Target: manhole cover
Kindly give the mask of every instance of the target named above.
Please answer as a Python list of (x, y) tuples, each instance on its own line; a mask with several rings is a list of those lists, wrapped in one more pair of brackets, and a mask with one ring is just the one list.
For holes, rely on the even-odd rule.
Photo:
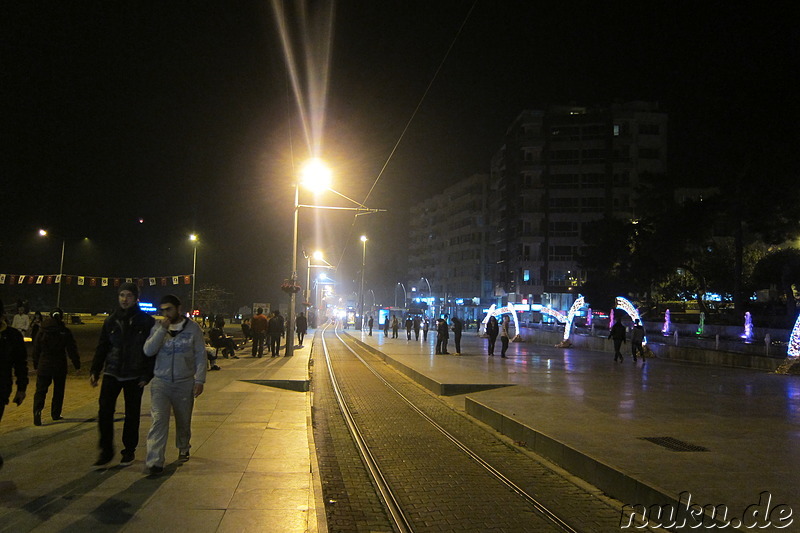
[(640, 437), (640, 439), (648, 441), (673, 451), (684, 452), (705, 452), (710, 450), (702, 446), (690, 444), (672, 437)]

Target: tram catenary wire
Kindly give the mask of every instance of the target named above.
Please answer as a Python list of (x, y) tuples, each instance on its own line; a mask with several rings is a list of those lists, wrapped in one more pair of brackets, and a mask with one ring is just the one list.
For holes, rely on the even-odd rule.
[[(399, 397), (419, 415), (450, 441), (468, 457), (516, 494), (531, 505), (537, 513), (565, 532), (574, 533), (578, 532), (539, 501), (487, 462), (460, 440), (430, 417), (401, 392), (384, 378), (345, 341), (334, 328), (333, 332), (342, 345), (349, 351), (374, 375), (389, 389)], [(322, 342), (324, 354), (336, 399), (359, 451), (363, 459), (395, 524), (399, 531), (413, 531), (395, 496), (370, 451), (345, 401), (335, 375), (325, 339), (325, 334), (331, 325), (327, 324), (323, 329)]]

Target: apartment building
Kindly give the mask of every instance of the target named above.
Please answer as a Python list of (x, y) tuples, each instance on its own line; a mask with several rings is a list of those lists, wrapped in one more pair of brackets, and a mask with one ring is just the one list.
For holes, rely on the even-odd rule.
[(504, 144), (492, 159), (490, 184), (493, 190), (488, 208), (489, 224), (496, 229), (488, 241), (494, 292), (510, 302), (540, 303), (562, 309), (568, 308), (586, 280), (586, 274), (579, 269), (577, 258), (584, 244), (582, 237), (589, 225), (604, 216), (635, 218), (640, 184), (648, 180), (656, 180), (665, 176), (667, 161), (667, 114), (658, 111), (658, 104), (645, 102), (631, 102), (602, 108), (555, 106), (542, 110), (524, 110), (508, 128)]
[(490, 276), (492, 270), (488, 255), (488, 242), (490, 235), (487, 208), (489, 189), (489, 174), (475, 174), (412, 207), (410, 211), (409, 230), (408, 297), (409, 301), (423, 301), (435, 309), (430, 310), (431, 315), (448, 312), (465, 318), (478, 319), (477, 309), (486, 306), (487, 299), (492, 295), (493, 285)]

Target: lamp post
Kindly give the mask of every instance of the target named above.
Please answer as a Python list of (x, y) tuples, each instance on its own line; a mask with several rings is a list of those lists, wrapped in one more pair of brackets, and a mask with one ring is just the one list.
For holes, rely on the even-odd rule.
[[(65, 251), (65, 239), (62, 238), (62, 242), (60, 259), (60, 263), (58, 279), (57, 298), (56, 307), (60, 308), (60, 301), (61, 289), (63, 274), (63, 270)], [(39, 235), (44, 237), (48, 235), (48, 231), (44, 229), (39, 229)]]
[[(300, 177), (295, 182), (294, 207), (293, 218), (292, 267), (290, 281), (292, 286), (296, 285), (297, 279), (298, 224), (300, 203), (299, 202), (299, 191), (301, 183), (306, 186), (315, 190), (327, 189), (330, 181), (330, 172), (320, 160), (315, 158), (308, 161), (302, 168)], [(296, 292), (291, 290), (286, 337), (286, 347), (285, 356), (293, 356), (293, 344), (296, 309)]]
[[(403, 283), (402, 282), (398, 282), (396, 286), (397, 286), (398, 285), (403, 289), (404, 295), (403, 304), (403, 308), (405, 308), (405, 302), (407, 298), (407, 294), (406, 289)], [(395, 288), (395, 307), (397, 307), (397, 298), (396, 287)]]
[(361, 284), (359, 298), (359, 320), (357, 324), (357, 329), (363, 329), (364, 319), (364, 294), (365, 272), (366, 248), (367, 238), (365, 235), (361, 235), (360, 239), (362, 243), (362, 257), (361, 280)]
[(194, 320), (195, 302), (196, 280), (197, 249), (198, 240), (198, 236), (195, 234), (190, 234), (189, 239), (193, 244), (193, 258), (192, 281), (191, 308), (190, 313), (192, 320)]

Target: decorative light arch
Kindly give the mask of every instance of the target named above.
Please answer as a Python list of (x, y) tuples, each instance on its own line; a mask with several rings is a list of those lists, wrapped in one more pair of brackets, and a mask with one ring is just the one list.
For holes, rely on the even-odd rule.
[(566, 319), (566, 323), (563, 338), (564, 341), (568, 341), (571, 334), (574, 319), (578, 312), (585, 304), (585, 298), (579, 294), (579, 298), (575, 300), (569, 311)]
[[(641, 319), (640, 315), (638, 311), (630, 301), (623, 297), (618, 297), (615, 298), (616, 304), (616, 308), (621, 309), (627, 313), (634, 321), (639, 320), (641, 324)], [(647, 337), (645, 336), (642, 342), (642, 346), (647, 345)]]
[(497, 317), (503, 314), (510, 314), (513, 318), (515, 330), (517, 336), (519, 335), (520, 329), (518, 319), (516, 313), (511, 306), (506, 306), (498, 308), (493, 303), (488, 310), (486, 316), (482, 322), (483, 333), (485, 334), (486, 328), (489, 318), (493, 316)]
[(799, 315), (794, 326), (788, 342), (788, 348), (787, 353), (788, 357), (800, 357), (800, 315)]
[(567, 318), (564, 314), (557, 310), (547, 307), (542, 307), (540, 311), (541, 314), (550, 316), (554, 318), (561, 323), (567, 323)]

